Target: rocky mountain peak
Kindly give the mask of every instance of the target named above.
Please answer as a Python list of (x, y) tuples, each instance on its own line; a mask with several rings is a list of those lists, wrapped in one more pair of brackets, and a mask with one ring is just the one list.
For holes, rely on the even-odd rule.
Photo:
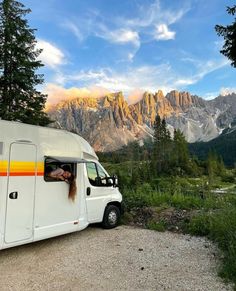
[(182, 92), (176, 91), (178, 90), (173, 90), (166, 95), (166, 97), (169, 101), (172, 107), (176, 110), (184, 111), (191, 107), (195, 106), (200, 107), (205, 107), (206, 103), (206, 101), (196, 95), (192, 95), (188, 92), (184, 91)]
[(154, 95), (154, 97), (157, 103), (158, 100), (163, 100), (165, 97), (162, 90), (158, 90)]
[(183, 132), (186, 138), (189, 142), (202, 141), (207, 141), (219, 135), (223, 128), (227, 128), (236, 116), (236, 94), (232, 94), (228, 96), (220, 96), (213, 100), (209, 101), (204, 100), (196, 95), (192, 95), (188, 92), (180, 92), (176, 90), (171, 91), (165, 97), (161, 89), (155, 93), (145, 92), (142, 99), (133, 105), (128, 104), (122, 92), (111, 93), (99, 98), (78, 98), (67, 101), (61, 102), (48, 110), (51, 119), (56, 120), (58, 125), (62, 128), (76, 132), (81, 135), (91, 143), (96, 150), (101, 151), (109, 151), (117, 149), (131, 141), (142, 139), (153, 134), (153, 125), (157, 114), (166, 119), (166, 121), (170, 130), (179, 129)]

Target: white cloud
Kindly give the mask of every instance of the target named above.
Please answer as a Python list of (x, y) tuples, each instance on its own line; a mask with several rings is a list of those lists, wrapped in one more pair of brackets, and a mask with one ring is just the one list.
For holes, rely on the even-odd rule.
[(191, 75), (183, 77), (184, 76), (178, 76), (174, 82), (174, 86), (176, 86), (176, 88), (186, 86), (197, 83), (199, 81), (204, 78), (204, 77), (210, 73), (219, 69), (229, 64), (229, 61), (225, 59), (222, 59), (218, 60), (212, 60), (206, 61), (194, 60), (195, 68), (195, 73)]
[(204, 96), (200, 96), (202, 97), (206, 100), (211, 100), (216, 98), (219, 94), (219, 92), (210, 92), (206, 93)]
[(93, 97), (98, 98), (105, 95), (109, 93), (110, 92), (106, 89), (99, 87), (95, 86), (78, 88), (74, 87), (69, 88), (67, 89), (60, 86), (52, 83), (48, 83), (43, 90), (44, 93), (48, 95), (47, 103), (46, 106), (47, 108), (51, 106), (52, 105), (56, 104), (61, 101), (74, 99), (75, 98), (84, 98)]
[(230, 87), (232, 88), (226, 87), (222, 87), (220, 90), (220, 95), (224, 96), (234, 93), (236, 93), (236, 87)]
[(140, 45), (140, 41), (138, 32), (134, 31), (135, 30), (121, 28), (121, 29), (114, 30), (110, 30), (104, 25), (99, 25), (97, 31), (95, 32), (96, 36), (97, 36), (106, 40), (107, 40), (112, 43), (122, 44), (126, 44), (130, 43), (137, 47), (141, 46)]
[(40, 54), (39, 58), (43, 63), (44, 65), (49, 67), (53, 69), (55, 69), (59, 66), (65, 63), (65, 57), (63, 53), (60, 49), (48, 42), (40, 39), (37, 43), (37, 48), (39, 49), (43, 49), (42, 53)]
[(70, 21), (67, 21), (62, 25), (67, 28), (76, 36), (79, 41), (82, 41), (84, 38), (83, 33), (76, 24)]
[(132, 19), (120, 18), (120, 22), (130, 27), (143, 28), (154, 26), (158, 24), (165, 23), (168, 25), (175, 23), (181, 19), (190, 9), (190, 6), (189, 1), (181, 4), (181, 8), (178, 10), (172, 10), (164, 9), (161, 7), (160, 0), (156, 0), (150, 5), (149, 6), (145, 5), (141, 5), (139, 8), (138, 17)]
[(86, 17), (80, 17), (79, 20), (71, 19), (63, 23), (63, 27), (69, 29), (76, 37), (80, 41), (85, 41), (89, 36), (93, 36), (101, 38), (115, 45), (121, 45), (125, 48), (120, 49), (130, 50), (126, 53), (127, 57), (117, 61), (125, 61), (132, 62), (142, 43), (155, 40), (160, 41), (160, 40), (165, 41), (175, 38), (176, 32), (169, 29), (169, 25), (173, 24), (180, 20), (190, 9), (190, 5), (188, 1), (184, 1), (178, 9), (173, 9), (171, 10), (162, 8), (159, 0), (154, 0), (152, 4), (136, 5), (137, 9), (134, 13), (138, 16), (134, 18), (130, 17), (122, 17), (115, 15), (112, 17), (107, 17), (100, 12), (91, 10), (89, 13), (86, 13)]
[[(94, 85), (97, 88), (106, 88), (110, 92), (123, 91), (126, 96), (130, 95), (134, 91), (150, 91), (155, 92), (158, 88), (166, 92), (174, 88), (168, 84), (173, 83), (173, 73), (169, 65), (164, 64), (159, 66), (145, 66), (127, 69), (125, 72), (119, 72), (106, 68), (95, 70), (81, 71), (75, 74), (65, 76), (66, 82), (72, 82), (77, 87), (89, 88)], [(44, 91), (50, 95), (48, 96), (54, 96), (49, 98), (49, 103), (54, 103), (57, 98), (62, 99), (59, 97), (65, 95), (61, 93), (52, 94), (50, 90), (52, 87), (53, 93), (58, 86), (54, 84), (56, 88), (51, 85)]]
[(121, 29), (116, 31), (115, 31), (111, 33), (112, 39), (114, 42), (123, 43), (128, 43), (130, 42), (137, 46), (139, 46), (140, 41), (139, 40), (139, 36), (137, 32), (136, 31)]
[[(59, 75), (57, 80), (61, 80), (65, 83), (73, 83), (74, 87), (67, 89), (55, 84), (48, 84), (44, 91), (49, 95), (48, 104), (54, 104), (61, 100), (79, 97), (94, 97), (103, 96), (109, 92), (113, 92), (122, 91), (128, 98), (129, 103), (133, 103), (139, 100), (144, 91), (156, 92), (158, 90), (162, 90), (164, 94), (174, 89), (182, 90), (189, 85), (196, 83), (210, 73), (228, 64), (224, 59), (217, 61), (211, 61), (205, 62), (196, 60), (196, 71), (193, 75), (177, 73), (169, 64), (162, 64), (158, 66), (149, 66), (131, 67), (122, 72), (107, 68), (103, 68), (95, 70), (82, 70), (74, 74)], [(222, 88), (222, 92), (231, 92), (236, 91), (235, 88)], [(209, 98), (213, 95), (211, 94), (202, 97)]]
[(167, 25), (165, 24), (159, 24), (161, 25), (157, 25), (156, 28), (154, 35), (154, 38), (157, 40), (170, 40), (175, 38), (175, 34), (177, 33), (174, 32), (169, 30)]

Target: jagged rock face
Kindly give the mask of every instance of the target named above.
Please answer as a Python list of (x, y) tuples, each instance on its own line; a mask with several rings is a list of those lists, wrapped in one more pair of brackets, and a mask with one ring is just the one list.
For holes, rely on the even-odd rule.
[(179, 92), (175, 90), (170, 92), (165, 97), (161, 90), (154, 94), (145, 92), (141, 101), (129, 106), (121, 92), (110, 94), (100, 98), (79, 98), (69, 101), (64, 101), (49, 109), (48, 113), (52, 119), (57, 122), (53, 125), (78, 133), (90, 142), (97, 151), (111, 151), (117, 149), (131, 141), (137, 140), (141, 140), (153, 134), (153, 125), (157, 114), (166, 119), (168, 126), (172, 132), (174, 128), (182, 130), (188, 142), (203, 141), (207, 141), (217, 137), (224, 127), (228, 127), (230, 123), (236, 116), (236, 95), (232, 94), (228, 96), (220, 96), (211, 101), (207, 101), (195, 95), (185, 92)]
[(226, 128), (234, 119), (236, 115), (236, 94), (234, 93), (224, 96), (221, 95), (216, 98), (213, 100), (209, 101), (209, 102), (213, 107), (218, 108), (219, 112), (219, 115), (217, 119), (217, 126), (221, 127), (222, 128)]
[(192, 95), (188, 92), (179, 92), (175, 90), (172, 91), (166, 95), (166, 97), (169, 101), (172, 107), (176, 110), (185, 111), (190, 107), (200, 107), (204, 108), (206, 105), (206, 101), (205, 101), (201, 98), (195, 95)]
[(144, 137), (144, 135), (136, 123), (131, 116), (129, 107), (121, 92), (116, 94), (111, 94), (101, 98), (80, 98), (69, 101), (62, 102), (50, 109), (48, 113), (52, 119), (56, 121), (55, 126), (75, 132), (82, 136), (92, 144), (95, 150), (100, 151), (111, 151), (117, 149), (131, 141)]
[(146, 92), (145, 92), (142, 100), (141, 100), (137, 103), (133, 105), (130, 105), (131, 113), (134, 119), (137, 123), (141, 125), (145, 124), (150, 127), (152, 127), (154, 123), (157, 113), (162, 117), (160, 118), (165, 118), (169, 116), (173, 113), (174, 113), (174, 110), (169, 101), (164, 97), (163, 93), (160, 89), (157, 93), (153, 94)]

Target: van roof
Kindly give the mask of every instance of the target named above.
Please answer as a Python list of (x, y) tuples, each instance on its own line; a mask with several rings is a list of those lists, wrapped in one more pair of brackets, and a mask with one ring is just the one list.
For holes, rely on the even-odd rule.
[(90, 159), (98, 159), (98, 158), (94, 150), (85, 139), (78, 135), (65, 130), (48, 127), (44, 127), (40, 126), (27, 124), (19, 122), (12, 121), (0, 120), (0, 141), (6, 142), (7, 141), (11, 143), (14, 142), (31, 142), (35, 144), (39, 144), (42, 150), (44, 156), (60, 156), (81, 158)]

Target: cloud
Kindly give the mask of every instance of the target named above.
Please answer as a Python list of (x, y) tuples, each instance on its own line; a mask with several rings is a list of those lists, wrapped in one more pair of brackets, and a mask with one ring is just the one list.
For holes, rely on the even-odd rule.
[(140, 41), (138, 32), (134, 31), (135, 30), (127, 29), (123, 28), (114, 30), (110, 30), (104, 25), (99, 25), (97, 30), (95, 33), (95, 35), (106, 40), (107, 40), (112, 43), (122, 44), (126, 44), (130, 43), (137, 47), (141, 46), (140, 45)]
[(168, 25), (173, 24), (180, 20), (190, 9), (190, 6), (189, 1), (184, 2), (186, 3), (181, 3), (181, 8), (177, 10), (173, 10), (163, 9), (161, 6), (160, 0), (156, 0), (150, 5), (143, 5), (139, 6), (139, 10), (136, 14), (138, 15), (138, 17), (129, 19), (124, 18), (120, 18), (120, 22), (122, 23), (126, 23), (127, 27), (145, 28), (157, 25), (158, 24), (165, 23)]
[(224, 96), (234, 93), (236, 93), (236, 87), (230, 87), (232, 88), (226, 87), (222, 87), (220, 90), (220, 95)]
[(229, 61), (225, 59), (213, 60), (206, 61), (200, 60), (202, 61), (198, 60), (195, 59), (193, 63), (195, 64), (195, 73), (186, 77), (180, 76), (175, 80), (174, 84), (177, 88), (181, 86), (186, 86), (191, 85), (196, 83), (202, 79), (207, 75), (229, 64)]
[(38, 49), (43, 49), (42, 53), (39, 55), (39, 59), (43, 62), (44, 65), (49, 67), (53, 69), (55, 69), (59, 66), (65, 63), (65, 57), (63, 53), (60, 49), (48, 42), (43, 40), (39, 39), (36, 46), (37, 46)]
[(166, 24), (159, 24), (161, 25), (157, 25), (156, 28), (154, 35), (154, 38), (157, 40), (170, 40), (175, 38), (175, 34), (177, 33), (174, 32), (169, 30)]
[[(131, 66), (124, 71), (119, 71), (109, 68), (102, 68), (94, 70), (82, 70), (73, 74), (59, 75), (58, 80), (63, 81), (64, 84), (73, 84), (73, 88), (65, 89), (57, 84), (48, 84), (44, 91), (48, 94), (48, 104), (55, 104), (61, 100), (79, 97), (96, 97), (103, 96), (107, 93), (121, 91), (125, 94), (129, 103), (134, 103), (141, 99), (143, 91), (155, 92), (158, 90), (162, 90), (164, 94), (174, 89), (181, 90), (186, 89), (188, 86), (196, 83), (202, 79), (208, 74), (223, 67), (229, 63), (223, 59), (219, 60), (213, 60), (206, 62), (198, 60), (194, 60), (195, 69), (195, 73), (191, 75), (187, 72), (181, 73), (175, 71), (169, 64), (165, 63), (157, 66), (152, 65), (138, 66)], [(228, 92), (236, 91), (234, 88), (221, 88)], [(211, 98), (210, 94), (204, 97)]]
[[(177, 22), (189, 11), (190, 7), (189, 1), (185, 1), (176, 9), (168, 9), (161, 7), (161, 0), (153, 0), (152, 4), (148, 3), (137, 5), (133, 8), (136, 10), (129, 14), (129, 16), (123, 17), (115, 13), (112, 17), (110, 17), (99, 11), (85, 11), (83, 16), (79, 17), (78, 21), (76, 18), (69, 19), (62, 24), (63, 27), (70, 30), (79, 41), (85, 41), (89, 37), (96, 37), (104, 39), (106, 41), (115, 45), (124, 46), (119, 50), (126, 50), (125, 52), (126, 58), (123, 57), (125, 53), (121, 53), (122, 59), (117, 60), (120, 62), (132, 62), (135, 56), (142, 44), (152, 41), (164, 41), (174, 39), (177, 32), (170, 30), (169, 26)], [(138, 17), (131, 17), (134, 13)]]
[(143, 97), (143, 95), (145, 91), (146, 90), (136, 89), (135, 90), (131, 92), (127, 98), (127, 102), (130, 104), (134, 104), (141, 100)]
[(67, 89), (55, 84), (51, 83), (50, 83), (48, 84), (47, 84), (43, 91), (44, 93), (48, 95), (48, 97), (46, 107), (47, 108), (52, 105), (59, 103), (60, 101), (69, 100), (76, 98), (84, 98), (93, 97), (98, 98), (105, 95), (109, 93), (110, 92), (106, 89), (99, 87), (95, 86), (79, 88), (73, 87)]
[(79, 41), (81, 41), (85, 38), (84, 37), (83, 33), (76, 24), (71, 21), (67, 20), (69, 21), (66, 21), (63, 25), (63, 27), (67, 28), (76, 36)]
[[(75, 87), (84, 88), (91, 88), (93, 85), (96, 88), (106, 88), (107, 91), (112, 92), (122, 91), (126, 96), (130, 95), (129, 100), (134, 100), (134, 95), (139, 96), (141, 91), (156, 91), (158, 88), (166, 92), (174, 88), (168, 85), (174, 82), (172, 77), (173, 73), (168, 64), (163, 64), (159, 66), (145, 66), (130, 68), (125, 71), (121, 72), (113, 70), (109, 68), (104, 68), (96, 70), (80, 71), (75, 74), (67, 75), (65, 77), (65, 83), (73, 83)], [(58, 87), (61, 88), (61, 87), (55, 84), (49, 84), (45, 90), (45, 93), (49, 94), (48, 103), (54, 103), (62, 99), (66, 96), (66, 98), (71, 98), (67, 95), (69, 94), (65, 95), (65, 91), (57, 91)], [(91, 92), (86, 91), (82, 91), (90, 95)], [(76, 94), (70, 94), (74, 99)], [(71, 92), (67, 90), (66, 93)], [(81, 90), (78, 92), (81, 93)]]

